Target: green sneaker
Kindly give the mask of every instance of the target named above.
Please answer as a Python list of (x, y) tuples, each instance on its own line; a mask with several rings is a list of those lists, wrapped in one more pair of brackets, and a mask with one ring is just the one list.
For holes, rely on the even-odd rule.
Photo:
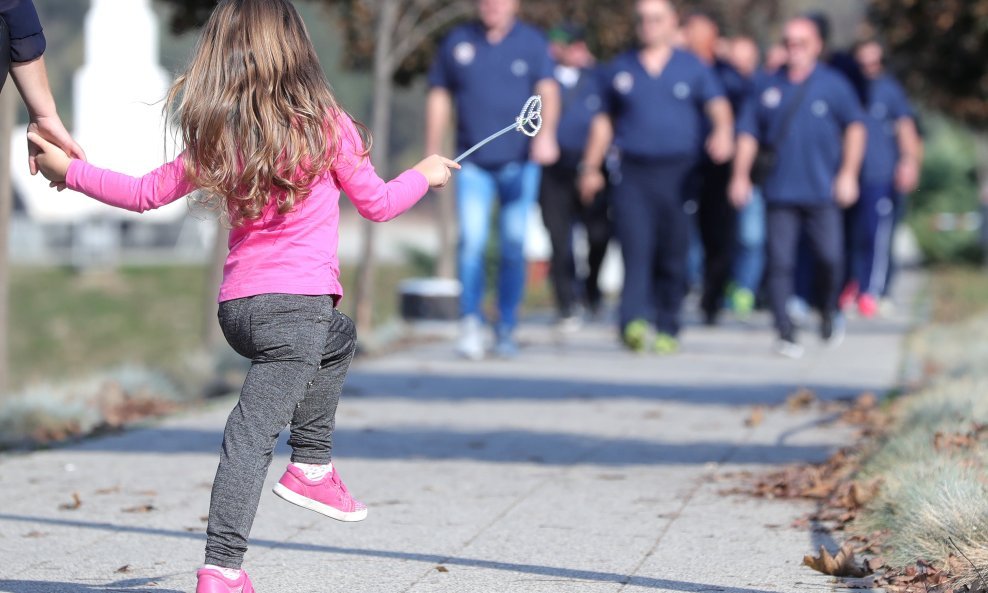
[(648, 322), (642, 319), (638, 319), (631, 322), (624, 328), (623, 339), (626, 346), (633, 351), (637, 353), (642, 353), (646, 350), (651, 330)]
[(744, 288), (739, 288), (731, 293), (731, 307), (738, 318), (745, 319), (749, 318), (753, 313), (755, 305), (755, 296), (752, 291)]
[(656, 337), (654, 343), (654, 349), (656, 353), (663, 356), (672, 355), (678, 353), (680, 346), (678, 339), (671, 335), (664, 333), (659, 333)]

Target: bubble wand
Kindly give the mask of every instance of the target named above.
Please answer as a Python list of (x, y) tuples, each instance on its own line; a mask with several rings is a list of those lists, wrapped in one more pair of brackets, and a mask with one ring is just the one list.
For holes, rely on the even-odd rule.
[(455, 162), (459, 163), (464, 159), (488, 143), (511, 131), (515, 130), (533, 138), (538, 134), (542, 127), (543, 122), (541, 113), (542, 107), (541, 95), (534, 95), (528, 99), (515, 122), (503, 129), (495, 133), (472, 147), (455, 159)]

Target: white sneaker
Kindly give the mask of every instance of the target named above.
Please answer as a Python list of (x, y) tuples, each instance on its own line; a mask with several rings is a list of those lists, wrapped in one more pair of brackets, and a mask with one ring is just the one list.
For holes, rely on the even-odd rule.
[(835, 314), (829, 323), (830, 327), (828, 329), (825, 321), (822, 329), (830, 331), (823, 331), (821, 336), (827, 349), (837, 349), (843, 344), (846, 337), (846, 320), (842, 314)]
[(795, 360), (801, 359), (805, 352), (804, 347), (797, 343), (789, 340), (780, 339), (775, 344), (774, 349), (776, 353), (783, 357)]
[(483, 323), (479, 317), (473, 316), (469, 316), (462, 319), (460, 336), (457, 348), (457, 352), (463, 357), (469, 360), (478, 361), (483, 359), (485, 355), (484, 334), (484, 330)]
[(791, 296), (786, 303), (786, 310), (793, 324), (798, 327), (805, 326), (809, 319), (810, 315), (810, 308), (807, 302), (797, 296)]
[(571, 315), (569, 316), (558, 319), (556, 326), (557, 331), (565, 334), (574, 333), (580, 330), (583, 325), (583, 321), (579, 315)]

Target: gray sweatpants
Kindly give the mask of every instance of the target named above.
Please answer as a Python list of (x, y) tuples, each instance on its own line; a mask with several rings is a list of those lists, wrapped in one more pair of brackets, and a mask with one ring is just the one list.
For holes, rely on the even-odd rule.
[(218, 316), (225, 338), (235, 350), (252, 361), (238, 403), (229, 416), (225, 429), (219, 465), (213, 485), (207, 531), (206, 563), (229, 568), (239, 568), (247, 548), (247, 541), (278, 435), (290, 423), (291, 434), (288, 443), (293, 448), (292, 461), (313, 464), (330, 463), (335, 415), (346, 375), (356, 347), (355, 326), (349, 318), (335, 309), (332, 297), (266, 294), (221, 303)]

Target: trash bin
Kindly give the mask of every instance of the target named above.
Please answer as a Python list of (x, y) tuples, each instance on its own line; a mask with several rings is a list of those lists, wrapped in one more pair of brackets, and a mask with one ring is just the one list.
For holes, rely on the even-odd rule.
[(460, 309), (459, 300), (462, 289), (459, 281), (450, 279), (438, 278), (419, 278), (403, 281), (399, 286), (399, 307), (402, 318), (407, 321), (418, 321), (427, 320), (434, 321), (457, 320), (460, 316)]

